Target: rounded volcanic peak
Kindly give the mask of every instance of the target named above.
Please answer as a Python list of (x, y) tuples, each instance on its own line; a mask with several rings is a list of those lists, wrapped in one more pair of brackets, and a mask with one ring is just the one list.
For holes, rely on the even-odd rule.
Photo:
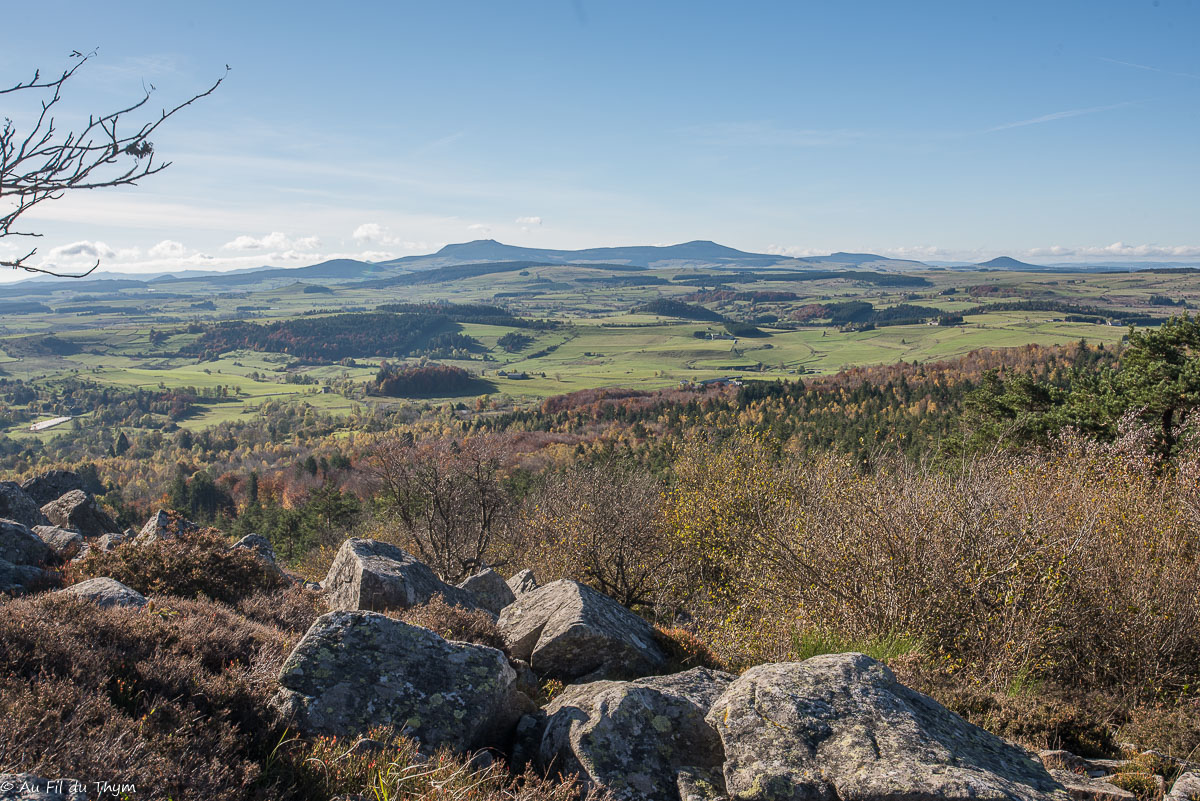
[(990, 269), (1009, 270), (1040, 270), (1045, 268), (1040, 266), (1024, 262), (1008, 256), (1000, 256), (984, 262), (979, 263), (977, 266)]

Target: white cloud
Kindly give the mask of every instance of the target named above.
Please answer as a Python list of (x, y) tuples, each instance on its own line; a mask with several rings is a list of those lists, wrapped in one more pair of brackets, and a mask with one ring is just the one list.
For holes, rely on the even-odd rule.
[(47, 259), (52, 262), (61, 262), (85, 260), (92, 261), (99, 259), (112, 258), (116, 252), (104, 242), (84, 240), (52, 248), (47, 255)]
[(541, 226), (543, 221), (540, 216), (523, 216), (518, 218), (514, 221), (520, 225), (532, 225)]
[(378, 223), (363, 223), (356, 228), (351, 237), (356, 241), (365, 242), (373, 242), (375, 241), (384, 242), (391, 238)]
[(1031, 249), (1028, 253), (1032, 256), (1048, 256), (1100, 258), (1200, 258), (1200, 245), (1169, 245), (1147, 244), (1133, 245), (1118, 241), (1109, 245), (1077, 247), (1054, 246)]
[(483, 233), (489, 233), (491, 230), (491, 228), (485, 224), (475, 223), (467, 226), (467, 230), (471, 231), (475, 231)]
[(292, 238), (281, 232), (273, 232), (261, 237), (255, 237), (247, 235), (242, 235), (223, 245), (223, 249), (244, 251), (249, 250), (314, 250), (320, 246), (320, 238), (313, 236), (296, 238)]
[(185, 246), (180, 242), (172, 240), (163, 240), (150, 248), (148, 252), (149, 256), (153, 258), (180, 258), (185, 254), (186, 250)]

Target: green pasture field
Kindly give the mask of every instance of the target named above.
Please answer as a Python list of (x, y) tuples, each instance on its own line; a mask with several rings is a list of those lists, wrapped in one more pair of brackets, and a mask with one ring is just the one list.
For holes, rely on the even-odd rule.
[[(651, 389), (724, 376), (791, 379), (865, 365), (947, 359), (981, 348), (1090, 341), (1116, 344), (1127, 333), (1123, 327), (1061, 321), (1062, 312), (991, 311), (967, 316), (961, 326), (904, 325), (848, 333), (833, 327), (775, 328), (759, 322), (764, 338), (696, 338), (696, 331), (728, 336), (720, 323), (685, 320), (632, 311), (659, 296), (680, 299), (701, 289), (688, 285), (600, 286), (583, 279), (622, 274), (574, 267), (535, 267), (526, 271), (479, 276), (450, 283), (368, 288), (332, 283), (333, 294), (305, 294), (302, 283), (216, 293), (201, 285), (192, 290), (171, 288), (178, 298), (129, 289), (73, 303), (68, 285), (54, 295), (35, 298), (55, 311), (0, 317), (0, 376), (46, 384), (71, 376), (126, 388), (223, 388), (224, 398), (203, 403), (182, 425), (193, 430), (252, 415), (268, 400), (302, 401), (327, 412), (348, 413), (364, 404), (399, 402), (366, 396), (362, 388), (373, 378), (381, 358), (357, 358), (354, 366), (301, 364), (288, 355), (237, 351), (203, 363), (177, 355), (207, 324), (240, 318), (263, 323), (314, 313), (361, 311), (392, 302), (496, 303), (524, 316), (557, 320), (560, 326), (547, 330), (464, 323), (461, 329), (483, 348), (468, 360), (452, 361), (494, 383), (494, 393), (521, 402), (578, 390), (617, 385)], [(794, 292), (798, 299), (782, 302), (716, 301), (704, 306), (734, 319), (753, 320), (769, 313), (784, 321), (800, 305), (864, 299), (881, 309), (904, 302), (957, 314), (976, 307), (1023, 300), (1054, 301), (1165, 317), (1185, 309), (1150, 305), (1152, 294), (1200, 305), (1200, 273), (1015, 273), (932, 270), (916, 273), (930, 282), (922, 287), (882, 287), (844, 279), (727, 285), (735, 291)], [(514, 330), (534, 340), (519, 352), (504, 352), (497, 340)], [(48, 337), (67, 342), (70, 351), (58, 354), (30, 345)], [(63, 427), (32, 435), (24, 424), (6, 433), (42, 437), (61, 433)], [(688, 271), (674, 269), (633, 273), (667, 279)], [(526, 373), (524, 380), (499, 376), (500, 370)], [(979, 294), (979, 287), (996, 287), (991, 294)]]

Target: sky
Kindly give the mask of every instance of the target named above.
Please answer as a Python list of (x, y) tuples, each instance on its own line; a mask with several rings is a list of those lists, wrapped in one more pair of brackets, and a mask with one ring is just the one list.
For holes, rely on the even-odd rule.
[[(64, 270), (100, 259), (103, 270), (128, 272), (303, 265), (338, 256), (374, 260), (431, 252), (445, 244), (488, 238), (522, 246), (572, 248), (710, 240), (753, 252), (816, 255), (844, 249), (926, 260), (977, 261), (1003, 254), (1041, 263), (1088, 260), (1200, 261), (1200, 3), (1193, 0), (770, 2), (603, 0), (314, 2), (90, 3), (61, 0), (5, 7), (5, 45), (0, 51), (0, 85), (66, 68), (70, 51), (97, 51), (64, 93), (59, 130), (137, 98), (152, 84), (155, 110), (187, 98), (226, 74), (216, 92), (168, 120), (152, 140), (171, 168), (135, 187), (66, 194), (23, 215), (21, 229), (44, 234), (37, 240), (0, 237), (0, 259), (36, 245), (34, 262)], [(27, 93), (0, 95), (0, 115), (26, 126), (39, 98)]]

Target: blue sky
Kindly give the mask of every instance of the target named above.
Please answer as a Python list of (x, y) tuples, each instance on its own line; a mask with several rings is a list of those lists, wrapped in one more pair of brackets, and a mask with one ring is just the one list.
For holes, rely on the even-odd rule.
[[(229, 2), (133, 4), (25, 3), (5, 10), (7, 37), (0, 58), (3, 83), (64, 67), (69, 50), (100, 50), (71, 87), (67, 112), (86, 113), (138, 96), (143, 82), (154, 83), (159, 106), (186, 96), (233, 68), (217, 93), (172, 120), (154, 142), (173, 167), (139, 187), (64, 198), (28, 216), (25, 227), (44, 232), (40, 254), (60, 267), (100, 254), (108, 270), (308, 264), (334, 255), (373, 258), (428, 252), (446, 243), (488, 237), (520, 245), (569, 248), (711, 239), (746, 250), (810, 254), (853, 249), (935, 260), (977, 260), (1005, 253), (1033, 260), (1200, 259), (1200, 47), (1200, 3), (1181, 0), (1058, 2), (640, 2), (585, 0), (530, 2)], [(20, 124), (29, 107), (0, 95), (0, 111)]]

